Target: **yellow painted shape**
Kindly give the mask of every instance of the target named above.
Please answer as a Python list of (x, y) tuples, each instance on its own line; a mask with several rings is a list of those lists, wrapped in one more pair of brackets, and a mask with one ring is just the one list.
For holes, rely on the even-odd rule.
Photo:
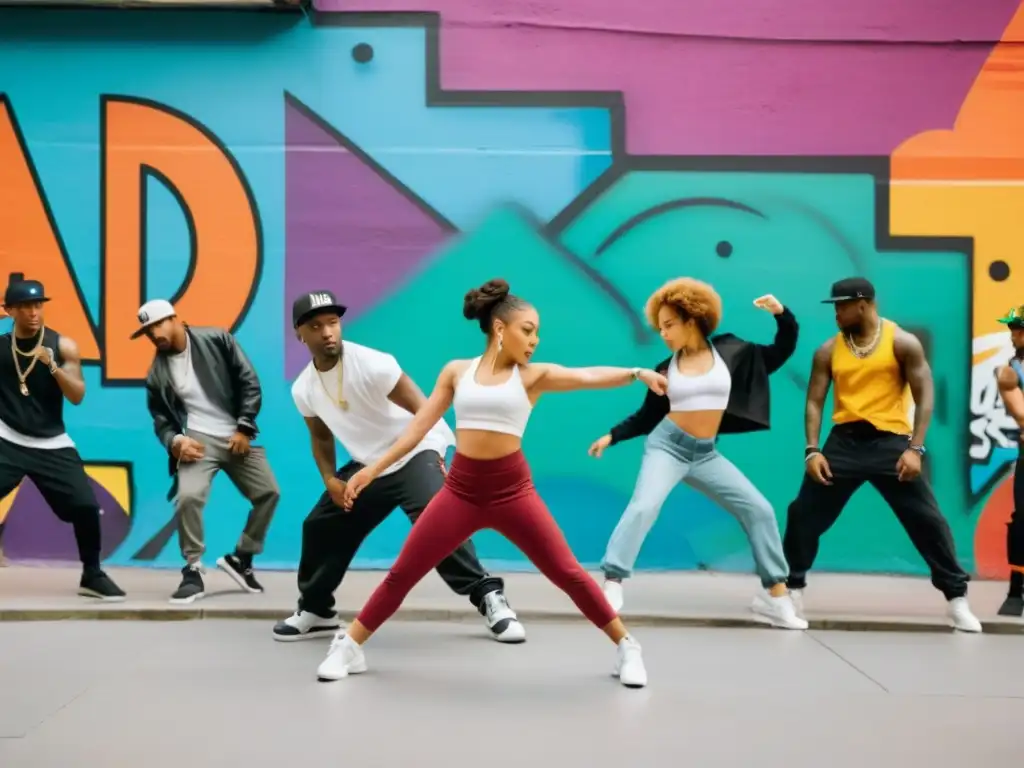
[(3, 523), (7, 516), (11, 508), (16, 497), (17, 493), (20, 488), (20, 484), (18, 486), (0, 501), (0, 523)]

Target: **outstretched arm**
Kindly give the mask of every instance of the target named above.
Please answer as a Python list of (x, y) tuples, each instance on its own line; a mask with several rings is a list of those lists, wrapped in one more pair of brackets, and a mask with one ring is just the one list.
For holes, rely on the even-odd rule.
[(910, 387), (915, 405), (915, 413), (911, 446), (923, 446), (934, 408), (934, 383), (931, 368), (927, 361), (923, 346), (918, 338), (909, 332), (898, 330), (894, 342), (894, 352), (900, 364), (905, 379)]
[(535, 377), (528, 383), (528, 388), (541, 392), (561, 392), (622, 387), (638, 380), (642, 381), (654, 390), (664, 392), (665, 377), (650, 370), (635, 368), (602, 367), (569, 368), (553, 364), (538, 364), (529, 366)]
[(393, 445), (370, 469), (374, 477), (400, 459), (420, 443), (432, 427), (440, 420), (453, 402), (457, 363), (449, 363), (441, 372), (433, 391), (422, 407), (417, 410), (412, 420), (403, 434)]
[[(610, 445), (641, 436), (649, 434), (670, 410), (670, 404), (667, 395), (661, 394), (648, 390), (639, 408), (609, 430)], [(657, 365), (654, 370), (659, 373), (664, 374), (673, 358), (670, 356)]]
[(824, 403), (831, 385), (831, 359), (835, 341), (833, 338), (817, 349), (814, 355), (810, 380), (808, 386), (805, 408), (805, 427), (806, 447), (815, 449), (819, 447), (820, 433)]
[(56, 366), (54, 359), (49, 362), (51, 375), (53, 375), (65, 398), (74, 405), (78, 405), (84, 400), (85, 392), (85, 384), (82, 372), (80, 353), (76, 343), (70, 338), (62, 335), (59, 340), (58, 347), (64, 362), (62, 366)]
[(769, 345), (758, 345), (764, 360), (768, 373), (772, 374), (782, 367), (794, 353), (798, 342), (799, 328), (798, 322), (792, 312), (787, 308), (783, 307), (781, 311), (774, 315), (777, 325), (776, 333), (773, 342)]

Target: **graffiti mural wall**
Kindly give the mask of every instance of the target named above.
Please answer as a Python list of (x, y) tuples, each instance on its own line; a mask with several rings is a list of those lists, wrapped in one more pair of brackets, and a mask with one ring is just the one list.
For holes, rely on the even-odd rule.
[[(459, 312), (463, 292), (489, 278), (502, 275), (543, 313), (541, 358), (568, 364), (651, 365), (665, 353), (642, 318), (643, 302), (657, 284), (682, 273), (712, 281), (726, 300), (723, 330), (768, 342), (775, 326), (751, 299), (771, 291), (795, 311), (802, 328), (798, 352), (774, 380), (772, 432), (723, 438), (721, 449), (763, 489), (783, 521), (802, 474), (804, 393), (813, 349), (835, 331), (832, 313), (820, 300), (834, 279), (861, 273), (877, 284), (883, 314), (924, 337), (936, 376), (938, 409), (929, 437), (930, 474), (967, 566), (988, 577), (1006, 571), (1001, 539), (1009, 510), (1008, 474), (1018, 449), (992, 384), (992, 368), (1010, 354), (995, 317), (1024, 298), (1015, 291), (1024, 167), (1021, 137), (1024, 15), (1011, 0), (936, 14), (921, 0), (895, 5), (874, 0), (840, 12), (825, 0), (778, 3), (777, 12), (752, 19), (739, 2), (563, 2), (560, 6), (444, 0), (326, 2), (312, 16), (178, 11), (0, 11), (0, 275), (19, 270), (45, 282), (53, 297), (47, 322), (77, 340), (87, 361), (87, 401), (67, 418), (103, 505), (107, 555), (111, 564), (179, 567), (163, 452), (152, 433), (141, 384), (153, 353), (146, 342), (129, 342), (137, 307), (148, 298), (169, 297), (187, 322), (232, 328), (264, 382), (262, 438), (283, 490), (263, 566), (295, 567), (302, 519), (322, 489), (288, 387), (308, 358), (289, 327), (287, 307), (296, 293), (327, 287), (348, 302), (347, 337), (392, 352), (421, 387), (428, 390), (445, 360), (473, 352), (482, 339)], [(600, 461), (586, 455), (590, 442), (639, 405), (643, 392), (633, 389), (552, 397), (538, 406), (526, 442), (538, 486), (583, 562), (595, 563), (631, 492), (643, 441), (612, 447)], [(672, 495), (640, 559), (643, 568), (752, 569), (740, 526), (711, 502), (681, 487)], [(820, 568), (923, 573), (922, 564), (880, 497), (865, 488), (823, 543)], [(6, 554), (13, 559), (72, 559), (74, 542), (27, 483), (0, 503)], [(248, 510), (226, 478), (217, 479), (206, 516), (211, 553), (232, 546)], [(408, 521), (396, 514), (367, 541), (356, 566), (387, 566), (407, 533)], [(476, 542), (492, 568), (529, 568), (521, 554), (497, 535), (483, 533)]]

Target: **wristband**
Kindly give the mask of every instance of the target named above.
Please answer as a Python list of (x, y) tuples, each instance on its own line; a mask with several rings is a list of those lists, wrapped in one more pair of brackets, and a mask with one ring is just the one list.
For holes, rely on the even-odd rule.
[(821, 453), (820, 448), (813, 446), (806, 446), (805, 449), (805, 458), (816, 453)]
[(815, 456), (819, 455), (823, 455), (820, 451), (815, 450), (805, 455), (805, 463)]
[(633, 368), (630, 372), (633, 381), (639, 380), (639, 376), (642, 369), (640, 368)]

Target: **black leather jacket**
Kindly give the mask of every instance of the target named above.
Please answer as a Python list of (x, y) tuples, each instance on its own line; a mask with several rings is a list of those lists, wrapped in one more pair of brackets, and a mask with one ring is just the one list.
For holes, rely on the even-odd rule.
[[(230, 333), (218, 328), (185, 326), (191, 345), (191, 359), (200, 385), (210, 400), (236, 419), (238, 431), (253, 439), (258, 435), (256, 419), (262, 404), (261, 386), (255, 370), (238, 343)], [(156, 435), (170, 456), (170, 474), (176, 474), (176, 461), (170, 453), (174, 437), (183, 433), (186, 414), (184, 406), (174, 388), (166, 356), (157, 353), (146, 380), (148, 408), (152, 416)]]

